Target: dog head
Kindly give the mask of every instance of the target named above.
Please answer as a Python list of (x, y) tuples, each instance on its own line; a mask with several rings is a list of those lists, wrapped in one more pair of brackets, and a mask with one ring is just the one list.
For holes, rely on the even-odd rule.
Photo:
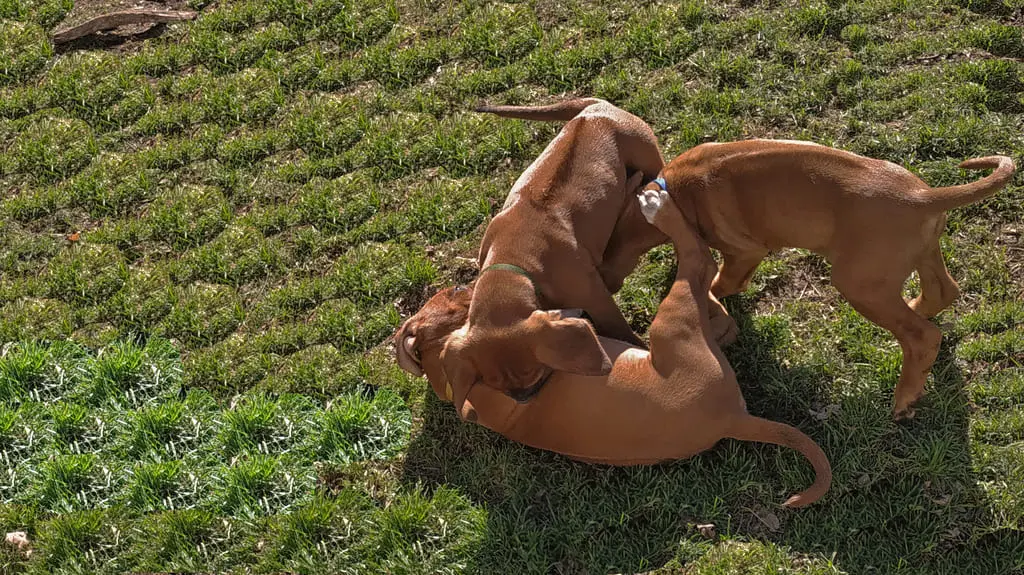
[(505, 326), (475, 326), (468, 324), (450, 335), (441, 354), (442, 366), (456, 396), (478, 383), (499, 391), (520, 402), (524, 402), (532, 397), (555, 371), (594, 376), (606, 375), (611, 371), (612, 363), (599, 341), (590, 323), (579, 317), (579, 310), (536, 310), (524, 319)]
[(432, 388), (439, 398), (452, 401), (452, 394), (440, 360), (440, 356), (450, 335), (464, 326), (468, 319), (469, 306), (472, 298), (473, 287), (460, 287), (445, 288), (436, 294), (414, 315), (401, 326), (394, 336), (397, 362), (402, 369), (416, 376), (426, 376)]
[(593, 329), (578, 310), (535, 311), (525, 319), (504, 327), (475, 328), (468, 324), (469, 308), (473, 293), (473, 286), (444, 289), (436, 294), (413, 316), (404, 323), (394, 336), (397, 361), (404, 370), (418, 376), (425, 375), (438, 398), (455, 402), (464, 418), (471, 419), (461, 408), (471, 388), (479, 382), (521, 402), (528, 400), (555, 370), (585, 375), (608, 375), (612, 366)]

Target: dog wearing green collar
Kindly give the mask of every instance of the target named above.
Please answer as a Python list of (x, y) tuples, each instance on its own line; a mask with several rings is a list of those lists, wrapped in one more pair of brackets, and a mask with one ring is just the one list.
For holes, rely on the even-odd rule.
[[(513, 118), (569, 122), (515, 183), (502, 211), (489, 222), (479, 253), (481, 272), (474, 284), (467, 322), (448, 337), (443, 355), (452, 377), (470, 378), (519, 399), (525, 399), (556, 370), (585, 375), (607, 375), (612, 363), (597, 341), (598, 334), (642, 346), (612, 297), (645, 252), (668, 238), (645, 220), (636, 205), (636, 193), (645, 180), (657, 176), (664, 163), (651, 127), (638, 118), (600, 99), (578, 99), (543, 107), (485, 106), (477, 110)], [(418, 330), (407, 323), (395, 334), (398, 363), (409, 372), (421, 374)], [(584, 309), (591, 321), (557, 311), (564, 309)], [(448, 396), (446, 388), (434, 388), (440, 398)]]

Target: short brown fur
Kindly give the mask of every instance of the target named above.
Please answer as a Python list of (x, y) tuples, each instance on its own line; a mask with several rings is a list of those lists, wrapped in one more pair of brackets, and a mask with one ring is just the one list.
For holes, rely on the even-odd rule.
[[(989, 176), (970, 184), (934, 189), (898, 165), (811, 143), (754, 139), (743, 142), (702, 144), (673, 159), (662, 171), (669, 191), (709, 244), (723, 254), (723, 261), (710, 289), (714, 297), (722, 298), (744, 290), (761, 260), (771, 251), (787, 246), (808, 249), (825, 256), (832, 264), (832, 283), (864, 317), (893, 333), (902, 347), (904, 360), (895, 395), (894, 413), (897, 418), (913, 417), (913, 405), (924, 393), (925, 381), (940, 347), (941, 331), (928, 320), (950, 305), (961, 292), (945, 267), (939, 245), (947, 210), (975, 202), (993, 194), (1008, 182), (1016, 169), (1010, 157), (996, 156), (967, 160), (960, 167), (968, 169), (995, 169)], [(921, 279), (921, 295), (908, 304), (900, 297), (904, 283), (915, 268)]]
[[(468, 321), (458, 352), (466, 367), (465, 374), (504, 391), (528, 388), (556, 369), (594, 375), (606, 374), (612, 365), (598, 343), (595, 332), (642, 346), (612, 297), (645, 251), (665, 241), (666, 237), (646, 222), (632, 204), (644, 177), (650, 179), (662, 169), (663, 162), (653, 131), (640, 119), (599, 99), (580, 99), (542, 107), (484, 107), (479, 110), (510, 117), (544, 120), (569, 120), (557, 137), (517, 181), (502, 211), (488, 224), (478, 256), (482, 271), (496, 263), (516, 265), (529, 273), (533, 281), (508, 269), (485, 270), (475, 283)], [(580, 319), (547, 320), (546, 316), (533, 316), (535, 310), (573, 307), (587, 311), (594, 327)], [(413, 365), (419, 334), (405, 328), (398, 349), (400, 361)], [(556, 338), (577, 353), (551, 356), (538, 347), (538, 343)]]
[[(651, 329), (651, 352), (614, 340), (601, 337), (601, 346), (614, 361), (608, 376), (587, 377), (563, 372), (555, 373), (534, 399), (520, 405), (505, 395), (460, 373), (467, 365), (449, 355), (463, 342), (458, 310), (465, 321), (470, 318), (469, 297), (450, 288), (434, 296), (397, 334), (397, 347), (404, 348), (405, 333), (418, 333), (418, 362), (411, 371), (425, 374), (439, 397), (452, 400), (461, 418), (479, 423), (518, 442), (588, 462), (615, 465), (639, 465), (689, 457), (714, 446), (722, 438), (773, 443), (798, 450), (812, 463), (817, 477), (810, 488), (785, 502), (789, 507), (801, 507), (817, 501), (829, 488), (832, 473), (826, 455), (808, 436), (791, 426), (749, 415), (732, 370), (716, 342), (708, 316), (708, 293), (715, 268), (707, 247), (665, 193), (653, 224), (670, 234), (679, 261), (675, 283), (659, 308)], [(534, 311), (532, 317), (554, 322), (564, 321), (557, 312)], [(503, 361), (501, 348), (489, 348), (486, 361)]]

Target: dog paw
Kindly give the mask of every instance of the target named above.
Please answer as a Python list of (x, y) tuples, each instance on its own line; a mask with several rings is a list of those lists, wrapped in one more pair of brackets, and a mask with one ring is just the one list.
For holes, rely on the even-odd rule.
[(893, 420), (897, 422), (905, 422), (914, 419), (916, 412), (915, 407), (907, 405), (909, 406), (896, 407), (893, 412)]
[(638, 196), (638, 200), (640, 203), (642, 213), (648, 223), (653, 224), (657, 215), (662, 209), (667, 204), (671, 202), (668, 192), (663, 190), (642, 190)]
[(894, 413), (893, 420), (896, 422), (906, 422), (914, 419), (916, 414), (916, 410), (912, 408), (908, 408)]

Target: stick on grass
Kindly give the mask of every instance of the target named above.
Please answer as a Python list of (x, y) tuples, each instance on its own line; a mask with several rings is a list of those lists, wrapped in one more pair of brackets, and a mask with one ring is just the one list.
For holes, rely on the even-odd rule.
[(58, 44), (67, 43), (100, 31), (108, 30), (127, 25), (154, 23), (165, 23), (195, 19), (196, 13), (191, 11), (169, 11), (145, 9), (132, 9), (105, 14), (91, 19), (74, 27), (55, 33), (53, 37), (54, 43)]

